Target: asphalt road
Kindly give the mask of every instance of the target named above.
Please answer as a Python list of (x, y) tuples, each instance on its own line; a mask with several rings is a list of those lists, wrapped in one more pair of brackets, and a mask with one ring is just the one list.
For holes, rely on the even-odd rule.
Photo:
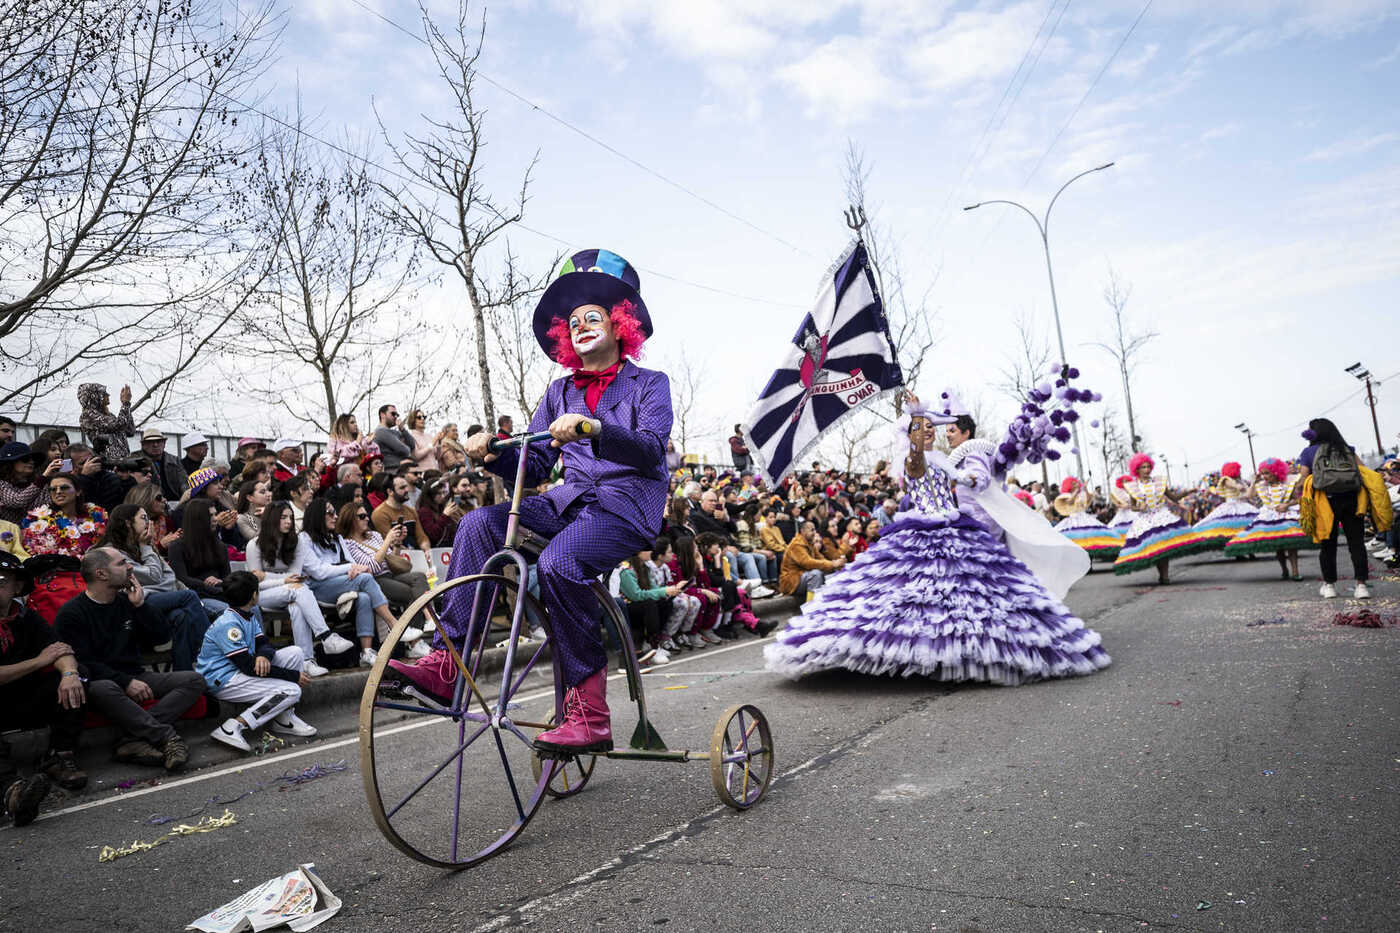
[[(233, 763), (201, 746), (195, 760), (205, 768), (154, 786), (103, 792), (127, 771), (94, 769), (95, 788), (25, 830), (0, 829), (6, 874), (0, 930), (173, 930), (267, 878), (311, 861), (346, 906), (320, 929), (395, 931), (533, 929), (814, 930), (1394, 930), (1400, 872), (1400, 721), (1400, 630), (1335, 627), (1330, 616), (1349, 602), (1321, 603), (1314, 583), (1279, 582), (1273, 561), (1187, 563), (1166, 588), (1098, 572), (1076, 586), (1068, 602), (1103, 636), (1114, 665), (1094, 676), (1014, 688), (955, 686), (829, 674), (794, 683), (764, 672), (756, 640), (690, 655), (646, 678), (653, 719), (671, 747), (705, 748), (720, 710), (741, 699), (762, 707), (773, 725), (778, 773), (765, 800), (744, 814), (718, 806), (705, 763), (600, 762), (589, 786), (573, 799), (546, 802), (520, 839), (500, 857), (463, 873), (442, 872), (406, 859), (382, 839), (365, 806), (350, 712), (317, 720), (328, 736), (260, 760)], [(153, 840), (169, 827), (146, 825), (151, 816), (186, 816), (210, 800), (235, 798), (262, 782), (265, 788), (229, 805), (237, 824), (99, 864), (101, 846)], [(450, 752), (451, 728), (433, 724), (394, 735), (393, 758), (404, 770), (425, 768)], [(284, 791), (272, 780), (286, 771), (345, 759), (347, 770)], [(1381, 581), (1372, 609), (1400, 613), (1400, 580)], [(626, 737), (635, 721), (614, 681), (614, 729)], [(517, 714), (548, 713), (539, 699)]]

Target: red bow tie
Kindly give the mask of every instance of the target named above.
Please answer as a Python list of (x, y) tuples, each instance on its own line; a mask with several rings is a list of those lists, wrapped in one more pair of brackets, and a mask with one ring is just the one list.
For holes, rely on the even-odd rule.
[(597, 406), (603, 393), (616, 377), (620, 371), (621, 361), (602, 371), (590, 371), (584, 370), (576, 371), (572, 376), (575, 387), (584, 391), (586, 403), (591, 413), (596, 414)]

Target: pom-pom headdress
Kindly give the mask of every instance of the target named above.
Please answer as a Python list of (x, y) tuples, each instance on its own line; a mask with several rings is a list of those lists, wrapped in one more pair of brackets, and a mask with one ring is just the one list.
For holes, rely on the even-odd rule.
[(1288, 467), (1286, 463), (1279, 458), (1269, 457), (1259, 464), (1259, 471), (1271, 475), (1276, 483), (1281, 483), (1285, 481), (1288, 475)]
[(1012, 421), (993, 457), (993, 472), (1002, 476), (1020, 462), (1039, 463), (1046, 460), (1058, 460), (1062, 454), (1051, 445), (1068, 443), (1072, 435), (1069, 425), (1081, 417), (1075, 409), (1077, 404), (1101, 401), (1101, 395), (1088, 389), (1077, 388), (1069, 384), (1080, 374), (1076, 368), (1062, 365), (1053, 384), (1047, 381), (1032, 388), (1020, 412)]
[(1129, 474), (1132, 479), (1137, 479), (1140, 467), (1144, 464), (1149, 465), (1149, 471), (1155, 468), (1155, 461), (1148, 454), (1140, 452), (1134, 455), (1129, 462)]
[(1237, 480), (1240, 479), (1242, 469), (1240, 463), (1231, 461), (1223, 464), (1220, 471), (1222, 476)]

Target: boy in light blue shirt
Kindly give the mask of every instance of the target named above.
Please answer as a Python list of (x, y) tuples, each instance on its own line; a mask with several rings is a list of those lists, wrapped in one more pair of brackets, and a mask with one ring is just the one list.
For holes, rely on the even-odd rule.
[(213, 697), (232, 703), (252, 702), (240, 715), (226, 720), (210, 734), (215, 740), (245, 752), (253, 751), (243, 732), (267, 726), (271, 731), (296, 736), (314, 736), (317, 730), (297, 717), (294, 709), (310, 679), (303, 669), (303, 653), (294, 645), (275, 651), (261, 628), (257, 612), (259, 585), (255, 575), (240, 570), (229, 575), (222, 585), (224, 600), (230, 606), (207, 630), (194, 668), (205, 680)]

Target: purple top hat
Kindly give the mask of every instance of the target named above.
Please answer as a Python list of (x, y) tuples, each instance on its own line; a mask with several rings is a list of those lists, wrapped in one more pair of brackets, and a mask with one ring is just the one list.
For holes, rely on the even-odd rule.
[(533, 328), (537, 341), (547, 354), (551, 354), (554, 348), (547, 334), (555, 318), (567, 319), (574, 309), (583, 305), (596, 304), (608, 309), (625, 300), (633, 305), (632, 313), (637, 319), (647, 337), (652, 335), (653, 329), (648, 310), (639, 293), (639, 277), (635, 269), (622, 257), (606, 249), (589, 249), (574, 254), (563, 264), (558, 275), (543, 293), (533, 315)]

